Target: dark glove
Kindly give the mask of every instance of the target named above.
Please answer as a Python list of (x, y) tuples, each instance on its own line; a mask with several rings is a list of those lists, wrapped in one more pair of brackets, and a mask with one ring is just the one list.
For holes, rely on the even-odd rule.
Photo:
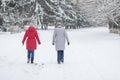
[(54, 43), (51, 44), (54, 45)]
[(69, 45), (70, 45), (69, 41), (68, 44)]
[(42, 42), (38, 42), (39, 46), (41, 43)]

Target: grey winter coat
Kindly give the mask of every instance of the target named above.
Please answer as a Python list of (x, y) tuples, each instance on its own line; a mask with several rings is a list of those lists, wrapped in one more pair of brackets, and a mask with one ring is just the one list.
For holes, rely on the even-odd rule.
[(66, 39), (69, 44), (69, 41), (68, 36), (64, 28), (60, 26), (56, 27), (58, 28), (55, 28), (53, 35), (53, 44), (55, 44), (55, 47), (57, 51), (60, 50), (64, 50), (65, 48), (65, 43)]

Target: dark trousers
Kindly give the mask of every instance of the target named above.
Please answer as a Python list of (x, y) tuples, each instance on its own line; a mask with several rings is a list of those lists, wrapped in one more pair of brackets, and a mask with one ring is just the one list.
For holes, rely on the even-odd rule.
[(27, 54), (28, 60), (28, 64), (30, 61), (30, 59), (32, 64), (34, 61), (34, 50), (28, 50), (28, 56)]
[(65, 62), (64, 61), (64, 51), (62, 50), (58, 50), (57, 53), (57, 60), (58, 64)]

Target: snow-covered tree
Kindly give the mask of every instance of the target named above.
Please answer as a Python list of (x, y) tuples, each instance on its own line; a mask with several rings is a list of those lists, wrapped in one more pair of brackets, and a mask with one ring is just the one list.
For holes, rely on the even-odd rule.
[[(110, 14), (116, 12), (117, 11), (116, 7), (117, 9), (120, 4), (120, 1), (118, 0), (79, 0), (79, 1), (79, 5), (81, 9), (85, 12), (88, 17), (87, 17), (90, 22), (91, 20), (91, 24), (96, 26), (99, 25), (103, 26), (107, 24), (108, 20), (107, 22), (107, 16), (110, 15), (112, 15)], [(77, 1), (78, 1), (78, 0), (75, 0)], [(115, 10), (116, 8), (116, 11)]]
[[(36, 27), (48, 25), (55, 25), (55, 23), (59, 21), (64, 22), (64, 24), (67, 24), (71, 26), (72, 24), (72, 29), (74, 24), (74, 26), (78, 25), (78, 24), (78, 23), (75, 22), (79, 22), (79, 24), (80, 25), (82, 26), (86, 24), (86, 22), (89, 23), (86, 17), (85, 18), (85, 14), (81, 14), (84, 13), (79, 9), (78, 9), (79, 7), (72, 2), (74, 1), (66, 0), (2, 0), (0, 6), (1, 6), (0, 9), (0, 16), (1, 14), (4, 21), (4, 25), (8, 26), (12, 25), (16, 25), (22, 28), (30, 21), (32, 20), (34, 23)], [(88, 26), (88, 25), (89, 24), (85, 25)]]

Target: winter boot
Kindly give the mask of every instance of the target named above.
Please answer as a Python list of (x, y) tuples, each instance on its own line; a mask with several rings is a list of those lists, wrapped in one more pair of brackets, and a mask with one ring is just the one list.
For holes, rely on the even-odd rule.
[(31, 62), (30, 61), (30, 58), (29, 57), (27, 63)]
[(65, 60), (61, 59), (61, 63), (64, 63), (64, 61)]
[(34, 58), (31, 58), (31, 64), (35, 63), (34, 62)]

